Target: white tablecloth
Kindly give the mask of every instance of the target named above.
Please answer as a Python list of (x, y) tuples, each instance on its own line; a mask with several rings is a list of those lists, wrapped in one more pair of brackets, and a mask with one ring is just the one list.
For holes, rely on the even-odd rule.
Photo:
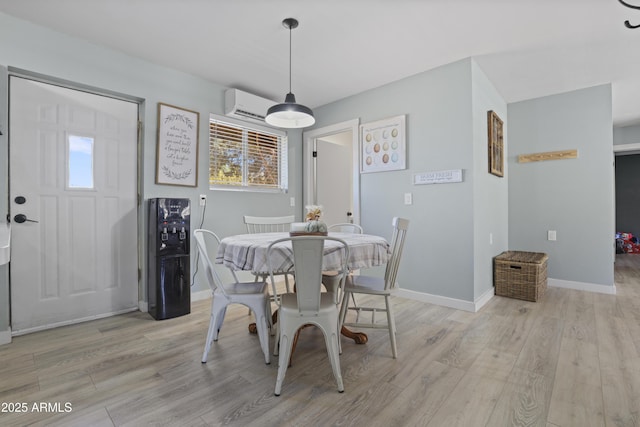
[[(216, 262), (234, 270), (244, 270), (259, 273), (269, 273), (269, 267), (267, 260), (267, 249), (270, 243), (280, 238), (288, 237), (290, 233), (261, 233), (236, 235), (222, 239), (216, 258)], [(329, 236), (339, 238), (345, 241), (349, 247), (350, 251), (348, 266), (350, 270), (354, 270), (382, 265), (389, 261), (390, 251), (389, 244), (384, 238), (372, 235), (330, 232)], [(287, 271), (293, 267), (293, 255), (290, 242), (282, 242), (272, 253), (274, 270)], [(340, 252), (335, 250), (338, 243), (327, 239), (325, 243), (323, 263), (323, 271), (338, 270), (340, 263)]]

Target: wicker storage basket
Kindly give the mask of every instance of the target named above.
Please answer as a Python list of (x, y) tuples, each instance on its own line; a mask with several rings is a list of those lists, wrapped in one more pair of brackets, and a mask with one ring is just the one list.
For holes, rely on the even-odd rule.
[(514, 298), (529, 301), (536, 301), (544, 295), (547, 287), (547, 254), (543, 253), (516, 251), (506, 251), (494, 258), (494, 282), (496, 295)]

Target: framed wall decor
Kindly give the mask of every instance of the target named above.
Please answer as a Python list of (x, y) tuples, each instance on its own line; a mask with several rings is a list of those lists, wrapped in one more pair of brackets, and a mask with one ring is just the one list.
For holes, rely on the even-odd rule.
[(405, 115), (401, 115), (395, 117), (373, 122), (362, 124), (360, 127), (360, 172), (363, 173), (389, 171), (406, 169), (406, 158)]
[(163, 103), (158, 103), (158, 131), (157, 154), (156, 183), (161, 184), (197, 187), (197, 176), (199, 113)]
[(488, 111), (487, 115), (488, 119), (488, 147), (489, 173), (490, 173), (499, 177), (504, 177), (504, 152), (503, 129), (503, 122), (494, 111)]

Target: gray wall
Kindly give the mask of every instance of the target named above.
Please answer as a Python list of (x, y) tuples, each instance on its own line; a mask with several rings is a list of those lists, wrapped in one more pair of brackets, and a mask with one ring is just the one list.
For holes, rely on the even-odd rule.
[[(473, 79), (473, 114), (474, 185), (473, 194), (474, 236), (474, 296), (475, 300), (489, 292), (493, 292), (493, 257), (508, 249), (508, 228), (509, 218), (508, 199), (509, 169), (506, 161), (509, 151), (509, 141), (507, 105), (483, 72), (476, 63), (472, 61)], [(488, 127), (487, 112), (491, 110), (495, 111), (503, 122), (503, 127), (505, 154), (504, 177), (498, 177), (488, 173)]]
[[(506, 119), (506, 105), (473, 60), (466, 59), (377, 88), (316, 109), (318, 120), (316, 128), (355, 118), (356, 112), (362, 124), (406, 113), (407, 135), (407, 170), (361, 174), (361, 222), (366, 232), (390, 237), (392, 216), (406, 217), (411, 221), (399, 277), (400, 286), (404, 289), (471, 302), (492, 287), (491, 257), (507, 248), (507, 180), (487, 175), (487, 136), (486, 111), (493, 108)], [(463, 183), (413, 186), (413, 174), (450, 169), (463, 169)], [(404, 193), (413, 192), (413, 205), (404, 205)], [(494, 244), (489, 246), (489, 232), (494, 233)]]
[[(509, 128), (509, 249), (543, 252), (549, 253), (548, 271), (549, 277), (567, 281), (613, 286), (614, 230), (613, 134), (610, 84), (512, 104), (508, 106)], [(560, 150), (578, 148), (578, 159), (572, 159), (517, 164), (517, 155)], [(557, 241), (547, 241), (547, 230), (557, 230)]]
[(615, 127), (613, 130), (613, 145), (636, 144), (640, 144), (640, 125), (631, 125), (633, 126)]
[(616, 231), (623, 232), (629, 232), (640, 238), (640, 155), (636, 155), (616, 156), (615, 178), (616, 204)]
[[(295, 214), (301, 217), (302, 191), (301, 130), (289, 132), (289, 194), (271, 194), (219, 191), (209, 191), (208, 186), (208, 113), (223, 114), (224, 92), (226, 87), (167, 68), (162, 67), (31, 24), (0, 13), (0, 64), (131, 96), (144, 99), (142, 118), (143, 124), (142, 161), (142, 195), (144, 200), (154, 197), (184, 197), (192, 199), (193, 225), (199, 225), (203, 217), (198, 204), (199, 194), (208, 194), (208, 201), (203, 226), (217, 231), (223, 236), (240, 233), (244, 230), (242, 214), (278, 215)], [(198, 188), (155, 185), (157, 106), (158, 101), (200, 112)], [(5, 274), (0, 269), (0, 331), (6, 331), (9, 305)], [(0, 221), (4, 221), (7, 207), (6, 168), (0, 179)], [(0, 137), (0, 164), (7, 163), (6, 137)], [(146, 209), (140, 209), (140, 239), (146, 242), (145, 229)], [(203, 280), (196, 280), (195, 291), (209, 288)], [(0, 121), (6, 116), (6, 97), (0, 106)], [(145, 277), (141, 282), (141, 298), (146, 299)], [(298, 207), (290, 208), (289, 199), (293, 195), (296, 199)]]

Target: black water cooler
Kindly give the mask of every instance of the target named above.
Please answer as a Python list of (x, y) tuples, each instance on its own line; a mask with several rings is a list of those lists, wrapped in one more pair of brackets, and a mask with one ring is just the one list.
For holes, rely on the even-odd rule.
[(149, 199), (148, 242), (148, 260), (147, 281), (149, 312), (155, 320), (169, 319), (190, 313), (190, 204), (189, 199), (156, 198)]

